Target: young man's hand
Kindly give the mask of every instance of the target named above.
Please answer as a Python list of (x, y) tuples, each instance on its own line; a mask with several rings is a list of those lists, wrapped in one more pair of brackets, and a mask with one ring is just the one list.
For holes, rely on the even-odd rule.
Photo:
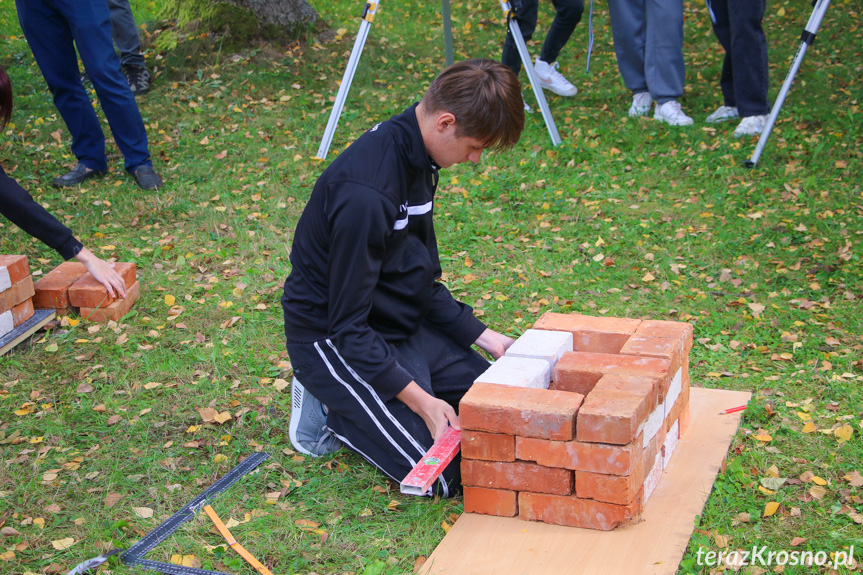
[(453, 408), (446, 402), (431, 395), (424, 390), (415, 382), (411, 381), (396, 397), (422, 418), (428, 427), (434, 441), (440, 438), (450, 425), (459, 431), (458, 418)]
[(82, 263), (95, 279), (105, 287), (111, 297), (118, 298), (125, 298), (126, 294), (125, 283), (121, 276), (114, 270), (113, 265), (100, 259), (84, 246), (75, 257), (78, 261)]
[(477, 339), (474, 344), (486, 351), (495, 359), (499, 359), (515, 341), (511, 338), (487, 328)]

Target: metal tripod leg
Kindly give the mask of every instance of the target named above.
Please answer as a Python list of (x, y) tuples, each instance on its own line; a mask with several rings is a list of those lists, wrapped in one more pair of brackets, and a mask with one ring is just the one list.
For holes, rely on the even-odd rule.
[(377, 12), (379, 2), (366, 2), (359, 30), (346, 68), (319, 148), (316, 157), (323, 160), (327, 155), (342, 111), (368, 35), (370, 26)]
[(802, 34), (802, 41), (781, 89), (773, 106), (755, 149), (753, 155), (750, 160), (744, 162), (746, 166), (751, 168), (755, 166), (759, 160), (765, 146), (794, 79), (799, 69), (808, 47), (814, 42), (817, 31), (831, 0), (818, 0), (807, 24)]
[[(537, 100), (553, 144), (555, 147), (561, 143), (561, 138), (543, 93), (543, 89), (535, 72), (532, 60), (529, 53), (519, 26), (514, 18), (509, 18), (509, 28), (512, 35)], [(504, 13), (509, 15), (511, 11), (511, 7), (508, 1), (504, 0), (500, 0)]]

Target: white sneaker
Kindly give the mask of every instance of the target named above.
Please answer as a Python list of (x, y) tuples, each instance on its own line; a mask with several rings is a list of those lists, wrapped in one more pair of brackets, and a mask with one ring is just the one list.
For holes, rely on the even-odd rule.
[(752, 136), (761, 134), (766, 124), (768, 115), (757, 115), (743, 118), (735, 130), (733, 135), (736, 137)]
[(532, 113), (532, 109), (531, 108), (526, 101), (524, 97), (524, 94), (522, 94), (523, 103), (524, 107), (524, 111), (527, 113)]
[(718, 108), (706, 118), (706, 123), (718, 123), (727, 121), (732, 119), (739, 118), (739, 113), (737, 108), (723, 105)]
[(633, 95), (632, 103), (628, 112), (629, 117), (635, 117), (644, 116), (648, 114), (653, 103), (652, 97), (649, 92), (642, 92)]
[(663, 104), (657, 104), (654, 114), (654, 119), (662, 121), (674, 126), (685, 126), (693, 124), (693, 120), (684, 113), (681, 108), (681, 104), (675, 100), (671, 100)]
[(540, 81), (541, 86), (552, 91), (561, 96), (573, 96), (577, 94), (577, 88), (564, 77), (561, 73), (557, 71), (560, 65), (556, 62), (549, 64), (537, 58), (535, 66), (535, 71)]

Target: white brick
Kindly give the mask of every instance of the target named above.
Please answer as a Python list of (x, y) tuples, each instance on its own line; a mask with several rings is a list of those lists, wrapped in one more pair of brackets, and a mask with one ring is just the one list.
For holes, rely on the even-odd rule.
[(675, 421), (671, 428), (666, 436), (666, 439), (662, 449), (662, 470), (666, 469), (669, 463), (673, 453), (678, 443), (679, 437), (679, 428), (678, 421)]
[(682, 389), (682, 368), (679, 368), (671, 382), (664, 403), (665, 409), (664, 416), (667, 417), (681, 393)]
[(0, 337), (4, 336), (11, 332), (14, 328), (14, 322), (12, 312), (11, 310), (8, 310), (0, 315)]
[(11, 279), (8, 270), (7, 266), (0, 266), (0, 292), (5, 291), (11, 287)]
[(491, 383), (521, 387), (547, 389), (550, 381), (550, 369), (547, 361), (540, 359), (504, 356), (499, 359), (486, 370), (475, 382)]
[(506, 356), (541, 359), (548, 362), (550, 373), (553, 373), (554, 366), (565, 352), (573, 351), (573, 337), (571, 332), (528, 329), (506, 352)]
[(662, 473), (662, 458), (661, 454), (657, 454), (653, 465), (643, 485), (643, 503), (646, 504), (649, 498), (659, 483)]

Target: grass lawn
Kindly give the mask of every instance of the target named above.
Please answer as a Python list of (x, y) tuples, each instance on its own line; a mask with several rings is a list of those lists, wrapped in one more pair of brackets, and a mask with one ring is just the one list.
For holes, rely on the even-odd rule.
[[(159, 18), (159, 2), (133, 1), (155, 77), (152, 92), (138, 99), (156, 167), (168, 184), (156, 193), (140, 191), (122, 169), (122, 156), (110, 143), (111, 175), (67, 191), (47, 184), (74, 163), (67, 133), (20, 31), (13, 2), (0, 2), (0, 62), (12, 77), (17, 102), (13, 122), (0, 137), (0, 164), (100, 256), (137, 263), (142, 295), (133, 312), (117, 325), (89, 325), (73, 317), (0, 359), (0, 572), (60, 574), (105, 548), (130, 546), (255, 449), (274, 456), (213, 503), (238, 540), (277, 574), (407, 574), (433, 550), (462, 510), (460, 501), (407, 498), (359, 458), (345, 450), (321, 460), (293, 453), (287, 435), (291, 366), (284, 350), (280, 298), (294, 226), (316, 179), (327, 164), (314, 158), (357, 28), (361, 4), (342, 0), (312, 2), (336, 33), (333, 39), (290, 45), (257, 44), (239, 47), (196, 31), (182, 36)], [(564, 143), (553, 149), (539, 112), (530, 114), (518, 148), (444, 171), (435, 207), (446, 285), (494, 328), (517, 336), (545, 311), (690, 321), (698, 339), (691, 356), (692, 385), (754, 391), (752, 401), (690, 542), (680, 573), (711, 573), (697, 552), (767, 547), (772, 550), (855, 551), (863, 557), (863, 393), (863, 277), (863, 191), (859, 175), (863, 149), (861, 4), (855, 0), (832, 2), (757, 169), (745, 169), (756, 139), (733, 139), (734, 123), (709, 125), (703, 119), (722, 103), (718, 85), (722, 57), (703, 2), (685, 1), (687, 82), (683, 105), (696, 124), (682, 129), (626, 116), (630, 99), (616, 69), (606, 2), (595, 3), (595, 48), (586, 73), (587, 15), (559, 59), (564, 72), (580, 89), (574, 99), (547, 95)], [(416, 101), (444, 62), (439, 4), (404, 0), (383, 3), (372, 29), (328, 160), (366, 129)], [(147, 556), (165, 562), (178, 555), (205, 568), (251, 575), (255, 571), (229, 550), (203, 513)], [(504, 33), (498, 2), (470, 0), (452, 5), (456, 57), (498, 57)], [(777, 94), (812, 9), (807, 1), (771, 1), (765, 24), (770, 44), (771, 98)], [(4, 221), (0, 226), (0, 253), (27, 253), (34, 273), (46, 273), (61, 262), (58, 255)], [(200, 410), (210, 407), (231, 417), (223, 423), (206, 422)], [(551, 2), (541, 2), (540, 42), (551, 20)], [(784, 573), (827, 573), (828, 567), (788, 567)], [(761, 573), (774, 567), (756, 566), (741, 572)], [(135, 572), (113, 562), (112, 572)]]

